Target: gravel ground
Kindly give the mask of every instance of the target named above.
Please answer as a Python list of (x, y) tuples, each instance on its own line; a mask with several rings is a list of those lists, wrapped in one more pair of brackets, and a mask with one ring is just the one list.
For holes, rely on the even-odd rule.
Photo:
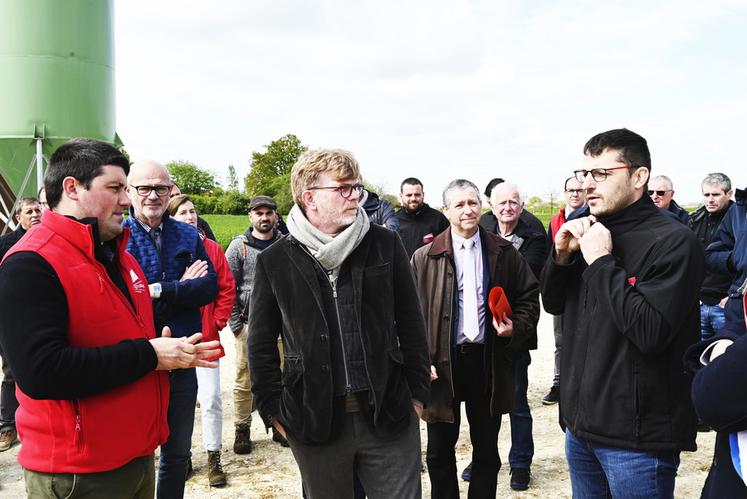
[[(231, 388), (234, 370), (233, 363), (234, 341), (230, 332), (224, 331), (221, 335), (228, 356), (222, 360), (221, 375), (223, 386), (224, 425), (223, 434), (224, 450), (222, 458), (225, 470), (228, 475), (228, 485), (220, 489), (210, 489), (207, 484), (206, 471), (207, 456), (202, 447), (200, 417), (196, 419), (192, 450), (195, 474), (186, 484), (186, 498), (292, 498), (301, 496), (300, 477), (290, 450), (271, 442), (271, 434), (266, 434), (259, 418), (253, 418), (252, 433), (255, 446), (251, 455), (241, 456), (232, 453), (233, 436)], [(551, 384), (553, 369), (553, 338), (551, 317), (543, 313), (540, 323), (540, 349), (533, 352), (529, 373), (529, 399), (534, 421), (535, 452), (530, 490), (521, 493), (513, 492), (509, 487), (507, 456), (510, 445), (510, 429), (508, 417), (504, 418), (499, 440), (499, 446), (504, 465), (498, 476), (498, 497), (570, 497), (570, 483), (563, 451), (564, 436), (557, 423), (557, 406), (543, 406), (540, 400)], [(699, 496), (711, 461), (715, 433), (698, 433), (698, 452), (682, 454), (675, 496), (686, 498)], [(24, 493), (22, 473), (16, 461), (19, 445), (0, 454), (0, 497), (22, 497)], [(456, 446), (459, 471), (469, 462), (471, 450), (465, 417), (463, 415), (460, 439)], [(424, 497), (430, 496), (430, 487), (427, 473), (422, 473)], [(460, 482), (461, 495), (466, 497), (467, 482)], [(422, 442), (426, 441), (425, 425), (421, 423)], [(112, 431), (127, 431), (127, 428), (113, 428)]]

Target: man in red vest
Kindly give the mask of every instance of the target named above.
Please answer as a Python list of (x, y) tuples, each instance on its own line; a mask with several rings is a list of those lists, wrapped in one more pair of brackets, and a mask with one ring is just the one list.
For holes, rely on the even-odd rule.
[(153, 451), (170, 433), (166, 421), (169, 387), (166, 371), (197, 366), (215, 366), (203, 360), (217, 354), (218, 341), (197, 344), (202, 334), (172, 339), (168, 327), (156, 338), (148, 283), (134, 257), (125, 251), (129, 232), (121, 226), (125, 209), (131, 205), (126, 192), (129, 161), (115, 148), (104, 142), (77, 138), (61, 146), (52, 156), (44, 181), (49, 209), (43, 214), (41, 224), (34, 226), (9, 252), (0, 266), (0, 342), (16, 378), (20, 405), (15, 418), (22, 445), (19, 455), (29, 497), (66, 497), (153, 498), (155, 483)]

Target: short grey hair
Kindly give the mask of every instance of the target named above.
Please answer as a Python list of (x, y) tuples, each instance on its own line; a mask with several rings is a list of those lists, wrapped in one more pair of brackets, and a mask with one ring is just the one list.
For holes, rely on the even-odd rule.
[(722, 173), (715, 172), (713, 173), (709, 173), (704, 179), (701, 184), (718, 185), (723, 189), (724, 193), (728, 193), (732, 188), (731, 182), (730, 178), (726, 175)]
[(481, 202), (480, 191), (478, 187), (472, 182), (468, 180), (464, 179), (455, 179), (447, 184), (443, 191), (442, 198), (444, 207), (449, 207), (449, 197), (450, 191), (457, 189), (473, 188), (476, 193), (478, 201)]
[(660, 180), (665, 182), (667, 186), (667, 190), (674, 190), (672, 181), (668, 176), (664, 175), (659, 175), (654, 177), (648, 182), (651, 183)]
[(524, 197), (521, 192), (517, 184), (507, 182), (503, 182), (503, 183), (496, 185), (493, 189), (490, 196), (491, 202), (494, 201), (496, 194), (500, 192), (515, 192), (518, 194), (520, 206), (524, 206)]

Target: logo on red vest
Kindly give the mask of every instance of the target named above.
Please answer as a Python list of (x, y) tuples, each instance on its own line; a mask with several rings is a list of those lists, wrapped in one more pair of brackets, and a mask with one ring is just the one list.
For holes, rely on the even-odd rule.
[(130, 269), (130, 276), (132, 280), (133, 285), (133, 289), (136, 293), (140, 293), (145, 292), (146, 286), (139, 277), (134, 271), (135, 270)]

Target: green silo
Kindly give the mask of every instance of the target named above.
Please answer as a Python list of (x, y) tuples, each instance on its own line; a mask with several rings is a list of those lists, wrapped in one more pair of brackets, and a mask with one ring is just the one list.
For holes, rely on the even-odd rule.
[(42, 178), (42, 170), (50, 154), (61, 144), (74, 137), (90, 137), (114, 143), (119, 143), (115, 130), (114, 60), (113, 33), (113, 2), (109, 0), (0, 0), (0, 224), (4, 226), (18, 197), (35, 196)]

